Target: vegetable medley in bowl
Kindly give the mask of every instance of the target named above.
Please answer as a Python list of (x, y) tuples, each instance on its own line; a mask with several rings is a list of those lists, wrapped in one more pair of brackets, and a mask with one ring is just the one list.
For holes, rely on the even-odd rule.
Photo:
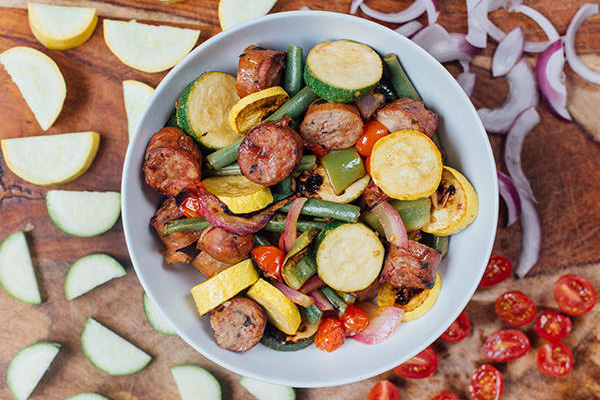
[(290, 44), (287, 53), (250, 44), (239, 57), (237, 77), (218, 71), (204, 73), (188, 85), (178, 99), (168, 125), (156, 132), (147, 145), (143, 168), (145, 183), (165, 196), (150, 222), (163, 244), (166, 263), (189, 263), (207, 279), (190, 289), (200, 317), (208, 314), (217, 345), (228, 350), (245, 353), (259, 343), (278, 351), (297, 351), (313, 344), (325, 352), (335, 351), (348, 337), (366, 344), (378, 343), (390, 336), (401, 322), (421, 317), (433, 306), (443, 283), (437, 270), (448, 249), (450, 236), (466, 228), (478, 215), (478, 197), (467, 177), (444, 163), (444, 152), (437, 134), (438, 115), (427, 107), (394, 53), (382, 57), (368, 45), (348, 40), (318, 42), (304, 57), (302, 48)]

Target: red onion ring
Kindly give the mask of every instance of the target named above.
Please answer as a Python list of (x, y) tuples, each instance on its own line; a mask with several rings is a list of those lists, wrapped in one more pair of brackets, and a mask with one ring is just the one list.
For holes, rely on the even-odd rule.
[(575, 47), (575, 37), (577, 32), (585, 20), (599, 12), (599, 4), (587, 3), (578, 10), (568, 27), (564, 40), (566, 59), (573, 71), (581, 77), (586, 80), (593, 83), (600, 84), (600, 73), (593, 71), (583, 63), (577, 55)]
[(282, 249), (285, 253), (289, 252), (289, 251), (297, 238), (297, 223), (302, 209), (308, 198), (298, 198), (293, 201), (287, 214), (285, 222), (285, 226), (283, 234), (283, 239), (284, 249)]
[(428, 18), (428, 25), (431, 25), (436, 23), (439, 17), (440, 12), (437, 0), (425, 0), (426, 10)]
[(393, 13), (386, 13), (375, 10), (367, 6), (364, 2), (360, 4), (360, 9), (369, 17), (382, 21), (394, 23), (404, 23), (415, 19), (427, 11), (426, 2), (431, 0), (416, 0), (415, 2), (405, 9), (399, 12)]
[(458, 75), (456, 79), (467, 95), (471, 97), (474, 91), (477, 75), (473, 72), (463, 72)]
[(565, 120), (572, 121), (572, 118), (566, 106), (567, 102), (567, 91), (565, 81), (564, 67), (565, 59), (562, 40), (558, 39), (543, 52), (537, 60), (536, 69), (536, 74), (539, 87), (550, 109), (557, 115)]
[(315, 291), (320, 288), (326, 285), (325, 284), (321, 279), (320, 279), (318, 275), (314, 275), (306, 281), (299, 290), (301, 292), (306, 294)]
[(375, 215), (379, 220), (385, 233), (386, 238), (388, 242), (396, 246), (406, 249), (408, 246), (408, 238), (406, 229), (400, 216), (397, 210), (392, 207), (387, 201), (383, 201), (374, 207), (372, 210)]
[(542, 14), (538, 11), (528, 6), (520, 4), (515, 5), (511, 4), (508, 11), (514, 12), (518, 12), (528, 17), (537, 23), (544, 32), (548, 38), (548, 41), (538, 42), (534, 42), (526, 41), (524, 44), (524, 51), (528, 52), (537, 53), (542, 52), (548, 48), (551, 44), (560, 38), (559, 34), (553, 24)]
[(534, 200), (524, 191), (521, 188), (517, 187), (519, 194), (522, 207), (522, 213), (520, 218), (521, 232), (521, 248), (519, 258), (518, 265), (515, 271), (516, 275), (520, 278), (524, 277), (538, 261), (541, 248), (542, 237), (541, 224), (539, 216), (535, 206)]
[(465, 34), (457, 33), (449, 33), (441, 26), (437, 24), (433, 24), (426, 27), (421, 30), (413, 36), (412, 40), (428, 52), (441, 63), (458, 60), (471, 61), (473, 57), (482, 50), (474, 46), (467, 42)]
[(423, 29), (424, 25), (418, 21), (417, 20), (413, 20), (413, 21), (408, 22), (395, 29), (396, 32), (408, 38), (410, 38), (422, 29)]
[(365, 344), (377, 344), (388, 338), (397, 328), (401, 322), (404, 311), (403, 309), (395, 307), (379, 307), (371, 303), (362, 303), (358, 305), (367, 313), (369, 320), (369, 324), (365, 330), (359, 334), (353, 336), (353, 339)]
[(509, 72), (512, 68), (522, 57), (524, 46), (524, 33), (522, 28), (518, 27), (508, 33), (504, 39), (499, 43), (494, 53), (492, 64), (492, 72), (494, 77), (502, 76)]
[(283, 283), (277, 281), (273, 281), (270, 283), (279, 290), (290, 300), (294, 303), (300, 305), (304, 307), (309, 307), (316, 302), (313, 298), (293, 289)]
[(355, 14), (359, 7), (363, 2), (365, 0), (352, 0), (350, 8), (350, 14)]
[(507, 207), (507, 219), (506, 226), (508, 227), (518, 220), (521, 213), (521, 203), (519, 194), (515, 185), (510, 177), (499, 171), (497, 172), (498, 178), (499, 193)]

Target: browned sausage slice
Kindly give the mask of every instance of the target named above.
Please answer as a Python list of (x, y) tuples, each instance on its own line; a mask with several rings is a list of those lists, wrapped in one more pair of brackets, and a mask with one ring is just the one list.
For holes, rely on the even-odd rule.
[(173, 198), (167, 198), (162, 204), (151, 219), (151, 224), (157, 232), (160, 239), (166, 246), (165, 253), (165, 259), (167, 263), (190, 263), (191, 257), (184, 253), (177, 250), (188, 246), (198, 241), (202, 233), (201, 231), (195, 231), (177, 232), (166, 235), (164, 232), (164, 227), (166, 223), (183, 217), (183, 213), (178, 208)]
[(430, 137), (434, 134), (437, 128), (438, 118), (437, 114), (425, 108), (424, 102), (420, 101), (416, 101), (409, 98), (401, 98), (393, 101), (377, 111), (376, 118), (379, 122), (386, 126), (390, 133), (396, 132), (401, 130), (410, 129), (418, 131), (423, 133)]
[(221, 228), (212, 227), (205, 229), (198, 243), (198, 247), (216, 260), (224, 263), (233, 264), (237, 263), (248, 257), (253, 246), (254, 238), (254, 234), (243, 235), (239, 235), (227, 231)]
[(206, 252), (202, 251), (191, 261), (191, 265), (203, 275), (207, 279), (223, 271), (233, 265), (231, 264), (222, 262), (215, 259)]
[(264, 333), (266, 322), (265, 314), (261, 307), (253, 301), (249, 299), (241, 297), (237, 297), (228, 301), (221, 305), (211, 312), (210, 321), (218, 346), (231, 351), (240, 352), (244, 352), (249, 350), (258, 344)]
[(310, 105), (302, 122), (299, 128), (300, 133), (306, 142), (313, 143), (321, 146), (328, 150), (344, 149), (353, 146), (363, 133), (363, 122), (361, 117), (355, 106), (351, 104), (333, 103), (323, 102), (323, 100), (317, 100)]
[(274, 51), (251, 45), (245, 49), (239, 60), (237, 78), (237, 92), (240, 97), (244, 97), (252, 93), (272, 87), (281, 85), (282, 79), (282, 71), (286, 54), (280, 51)]
[(415, 241), (409, 240), (407, 250), (397, 246), (391, 245), (385, 261), (381, 278), (381, 282), (388, 282), (396, 288), (428, 289), (434, 286), (437, 271), (442, 259), (441, 253), (434, 249)]
[(287, 126), (291, 120), (284, 119), (276, 122), (263, 122), (255, 127), (245, 136), (238, 150), (238, 161), (242, 174), (248, 179), (263, 186), (271, 186), (284, 180), (301, 160), (303, 148), (302, 140), (296, 131)]
[(185, 187), (201, 178), (201, 154), (193, 139), (184, 133), (181, 129), (173, 127), (167, 127), (158, 131), (152, 138), (146, 150), (145, 159), (143, 169), (146, 183), (163, 194), (169, 196), (175, 196)]

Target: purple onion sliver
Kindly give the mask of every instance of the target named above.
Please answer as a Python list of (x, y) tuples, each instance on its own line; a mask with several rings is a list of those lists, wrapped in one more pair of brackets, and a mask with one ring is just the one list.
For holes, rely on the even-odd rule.
[(321, 279), (320, 279), (318, 275), (314, 275), (306, 281), (299, 290), (301, 292), (306, 294), (315, 291), (320, 288), (326, 285), (325, 284)]
[(538, 261), (541, 248), (542, 237), (541, 224), (539, 216), (533, 199), (521, 188), (517, 188), (520, 198), (522, 206), (522, 213), (520, 218), (521, 228), (521, 247), (518, 265), (515, 271), (516, 275), (520, 278), (524, 277)]
[(395, 29), (396, 32), (408, 38), (410, 38), (422, 29), (423, 29), (424, 25), (418, 21), (414, 20), (415, 21), (410, 21), (406, 23)]
[(572, 118), (567, 108), (567, 90), (565, 82), (564, 66), (565, 60), (562, 40), (558, 39), (543, 52), (538, 59), (536, 66), (536, 75), (539, 87), (550, 109), (557, 115), (565, 120), (572, 121)]
[(405, 9), (399, 12), (393, 13), (387, 13), (378, 11), (373, 9), (368, 6), (364, 2), (360, 4), (360, 9), (369, 17), (382, 21), (394, 23), (404, 23), (416, 19), (426, 11), (426, 2), (432, 0), (416, 0), (415, 2)]
[(471, 97), (474, 91), (477, 75), (473, 72), (463, 72), (458, 75), (456, 79), (463, 89), (468, 96)]
[(492, 72), (494, 77), (503, 76), (510, 71), (515, 64), (521, 59), (523, 53), (524, 43), (524, 32), (522, 28), (518, 27), (508, 33), (504, 39), (499, 43), (494, 53), (492, 63)]
[(363, 2), (365, 0), (352, 0), (350, 8), (350, 14), (355, 14), (359, 7)]
[(507, 175), (499, 171), (497, 172), (498, 178), (499, 192), (506, 205), (508, 213), (507, 218), (507, 227), (511, 225), (518, 220), (521, 213), (521, 203), (519, 194), (511, 178)]
[(525, 15), (537, 23), (544, 32), (548, 38), (548, 41), (536, 42), (525, 41), (524, 46), (524, 51), (529, 52), (537, 53), (545, 51), (551, 44), (560, 38), (559, 34), (553, 24), (542, 14), (536, 9), (520, 4), (515, 4), (511, 3), (509, 10), (513, 12), (518, 12)]
[(579, 9), (570, 23), (564, 40), (566, 59), (573, 71), (585, 80), (596, 84), (600, 84), (600, 73), (593, 71), (583, 63), (577, 55), (575, 47), (575, 37), (577, 32), (585, 20), (599, 12), (599, 5), (594, 3), (587, 3)]
[(322, 311), (329, 311), (334, 309), (332, 305), (327, 299), (320, 291), (317, 290), (310, 293), (309, 292), (309, 296), (313, 298), (315, 302), (315, 305)]

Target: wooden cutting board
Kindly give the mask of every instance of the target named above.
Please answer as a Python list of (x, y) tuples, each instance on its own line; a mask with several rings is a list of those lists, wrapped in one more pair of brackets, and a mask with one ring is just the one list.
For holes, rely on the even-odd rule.
[[(1, 160), (0, 165), (0, 240), (15, 230), (35, 227), (28, 237), (45, 295), (42, 306), (21, 305), (0, 289), (0, 399), (11, 399), (5, 379), (8, 362), (19, 348), (40, 340), (55, 340), (66, 344), (31, 399), (59, 400), (81, 391), (96, 391), (117, 400), (165, 400), (178, 398), (168, 366), (194, 362), (214, 372), (223, 387), (224, 399), (252, 399), (237, 382), (238, 377), (204, 358), (177, 337), (168, 337), (152, 330), (144, 319), (141, 302), (143, 292), (129, 261), (120, 222), (107, 234), (87, 239), (71, 237), (61, 232), (49, 221), (43, 199), (47, 189), (29, 184), (15, 177)], [(452, 390), (466, 400), (468, 381), (473, 370), (486, 359), (481, 349), (484, 336), (502, 327), (491, 309), (496, 296), (511, 287), (528, 292), (540, 308), (553, 308), (552, 287), (557, 277), (568, 272), (582, 274), (600, 290), (600, 116), (600, 87), (580, 80), (567, 68), (569, 103), (576, 123), (563, 122), (551, 115), (545, 105), (538, 107), (543, 120), (524, 142), (523, 163), (539, 202), (544, 239), (540, 261), (526, 280), (513, 279), (494, 288), (478, 291), (466, 310), (474, 326), (470, 336), (458, 344), (434, 343), (440, 362), (439, 370), (431, 379), (410, 381), (389, 374), (341, 387), (298, 390), (298, 399), (364, 399), (377, 379), (390, 379), (399, 386), (402, 399), (428, 399), (445, 390)], [(103, 135), (100, 150), (90, 171), (75, 181), (59, 188), (82, 190), (119, 190), (121, 169), (128, 140), (121, 81), (132, 78), (156, 86), (166, 73), (150, 74), (138, 72), (120, 63), (104, 44), (100, 23), (92, 38), (83, 46), (65, 52), (46, 50), (35, 40), (27, 25), (26, 0), (0, 0), (0, 52), (14, 46), (29, 46), (42, 50), (56, 61), (66, 78), (68, 93), (63, 112), (47, 134), (94, 130)], [(535, 351), (507, 365), (499, 365), (506, 379), (505, 399), (600, 399), (600, 307), (592, 312), (574, 320), (574, 331), (566, 341), (573, 349), (577, 363), (572, 374), (563, 379), (542, 376), (535, 367)], [(96, 6), (101, 17), (145, 20), (187, 27), (198, 27), (202, 30), (200, 42), (219, 32), (216, 0), (189, 0), (171, 5), (152, 0), (94, 1), (56, 0), (55, 4)], [(94, 316), (156, 357), (148, 368), (132, 376), (110, 377), (94, 369), (84, 357), (79, 342), (81, 327), (87, 317)], [(69, 303), (64, 299), (63, 281), (71, 262), (91, 252), (107, 252), (127, 266), (128, 275)], [(9, 76), (3, 69), (0, 73), (0, 139), (43, 134)], [(505, 79), (492, 79), (489, 68), (492, 45), (474, 61), (478, 79), (473, 101), (476, 107), (501, 105), (507, 93)], [(586, 63), (600, 71), (600, 16), (592, 17), (577, 36), (578, 51), (585, 54)], [(562, 35), (583, 0), (530, 2), (553, 21)], [(466, 10), (463, 0), (442, 0), (440, 23), (451, 31), (466, 32)], [(347, 12), (351, 0), (280, 0), (273, 11), (295, 10), (306, 5), (313, 9)], [(517, 223), (508, 229), (499, 227), (495, 250), (517, 262), (520, 244), (520, 230)], [(545, 40), (542, 32), (527, 18), (500, 10), (493, 14), (494, 21), (506, 30), (518, 25), (525, 26), (529, 40)], [(385, 11), (398, 11), (410, 1), (369, 0), (370, 6)], [(503, 137), (490, 137), (498, 161), (502, 159)], [(533, 350), (540, 346), (531, 325), (525, 329), (532, 340)], [(450, 64), (449, 69), (456, 75), (459, 66)]]

